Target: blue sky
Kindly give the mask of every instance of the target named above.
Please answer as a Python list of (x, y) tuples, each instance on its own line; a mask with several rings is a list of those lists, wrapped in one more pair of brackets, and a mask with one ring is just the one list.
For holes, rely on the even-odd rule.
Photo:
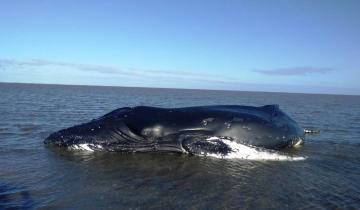
[(0, 82), (50, 83), (61, 84), (128, 86), (212, 89), (294, 92), (347, 94), (360, 94), (360, 1), (355, 0), (337, 1), (326, 0), (298, 1), (286, 0), (212, 1), (182, 0), (174, 1), (142, 0), (123, 1), (41, 0), (2, 0), (0, 6)]

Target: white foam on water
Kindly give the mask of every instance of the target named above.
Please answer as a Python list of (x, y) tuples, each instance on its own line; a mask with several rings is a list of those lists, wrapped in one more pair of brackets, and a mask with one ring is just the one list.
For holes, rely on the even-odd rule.
[(81, 144), (73, 145), (70, 147), (68, 148), (72, 150), (77, 150), (86, 151), (93, 152), (95, 147), (97, 149), (102, 149), (102, 146), (100, 145), (90, 144), (85, 143)]
[(231, 148), (232, 152), (231, 152), (226, 155), (225, 156), (217, 153), (207, 153), (202, 155), (204, 155), (217, 158), (230, 159), (238, 159), (255, 160), (259, 160), (282, 161), (302, 161), (306, 159), (306, 157), (296, 156), (289, 156), (285, 155), (273, 150), (258, 148), (241, 144), (230, 140), (217, 137), (211, 137), (206, 140), (209, 141), (220, 140)]

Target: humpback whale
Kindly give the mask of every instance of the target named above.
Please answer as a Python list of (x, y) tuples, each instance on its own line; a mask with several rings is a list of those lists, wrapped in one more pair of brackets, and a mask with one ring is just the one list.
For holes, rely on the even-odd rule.
[(300, 126), (276, 105), (267, 105), (258, 107), (234, 105), (219, 105), (217, 106), (204, 106), (177, 108), (162, 108), (146, 106), (128, 107), (120, 108), (91, 121), (55, 132), (48, 136), (43, 143), (47, 145), (69, 148), (84, 146), (92, 150), (98, 150), (131, 153), (136, 152), (159, 152), (184, 153), (198, 155), (205, 154), (212, 154), (227, 155), (232, 149), (229, 143), (235, 143), (260, 148), (276, 150), (297, 145), (303, 142), (304, 132)]

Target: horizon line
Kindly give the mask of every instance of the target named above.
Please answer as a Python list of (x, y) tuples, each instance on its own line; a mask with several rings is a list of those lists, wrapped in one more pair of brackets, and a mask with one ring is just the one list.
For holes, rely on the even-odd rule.
[(95, 87), (103, 87), (134, 88), (139, 88), (156, 89), (160, 89), (181, 90), (190, 90), (211, 91), (219, 91), (240, 92), (248, 92), (267, 93), (288, 94), (292, 94), (323, 95), (327, 95), (348, 96), (360, 96), (360, 94), (356, 95), (357, 94), (347, 94), (323, 93), (316, 93), (296, 92), (288, 92), (268, 91), (244, 90), (224, 89), (216, 89), (196, 88), (182, 88), (162, 87), (156, 87), (136, 86), (131, 86), (111, 85), (97, 85), (77, 84), (69, 84), (49, 83), (36, 83), (28, 82), (30, 83), (24, 82), (4, 82), (0, 81), (0, 84), (7, 84), (38, 85), (42, 85), (63, 86), (74, 86)]

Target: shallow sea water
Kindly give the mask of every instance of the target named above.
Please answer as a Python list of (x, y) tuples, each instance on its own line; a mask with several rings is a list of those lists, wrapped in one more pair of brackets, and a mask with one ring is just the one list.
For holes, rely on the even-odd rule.
[[(190, 90), (108, 87), (6, 84), (0, 84), (0, 209), (146, 209), (150, 208), (231, 209), (360, 209), (360, 96), (355, 96), (294, 94), (282, 93)], [(144, 105), (164, 107), (176, 107), (221, 104), (234, 104), (259, 106), (267, 104), (277, 104), (303, 127), (320, 130), (321, 134), (306, 136), (305, 143), (302, 147), (283, 152), (292, 156), (308, 157), (301, 161), (285, 161), (226, 159), (181, 155), (159, 154), (124, 154), (100, 152), (74, 151), (46, 148), (42, 142), (51, 132), (99, 117), (119, 107)]]

